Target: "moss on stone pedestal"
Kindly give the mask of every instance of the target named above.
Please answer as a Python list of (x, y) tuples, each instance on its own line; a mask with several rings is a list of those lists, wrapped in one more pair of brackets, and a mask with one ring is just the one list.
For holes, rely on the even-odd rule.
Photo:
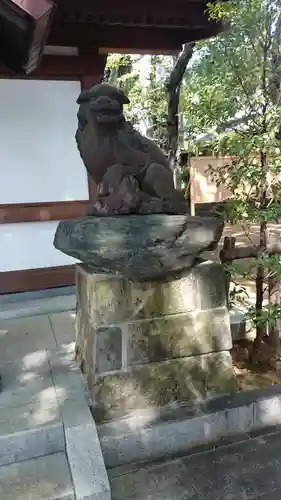
[(77, 266), (77, 343), (76, 356), (81, 365), (98, 414), (103, 419), (116, 418), (141, 409), (160, 407), (176, 403), (182, 404), (207, 398), (211, 395), (228, 392), (236, 387), (231, 357), (229, 352), (232, 346), (229, 317), (225, 302), (222, 268), (219, 264), (209, 263), (201, 263), (185, 275), (169, 282), (133, 283), (121, 278), (95, 274), (84, 266)]
[(171, 361), (136, 367), (129, 372), (107, 375), (96, 381), (93, 393), (97, 407), (103, 410), (103, 419), (117, 418), (135, 411), (166, 406), (175, 402), (179, 404), (202, 401), (210, 393), (225, 393), (235, 390), (236, 384), (232, 368), (232, 361), (228, 351), (206, 355), (177, 359)]

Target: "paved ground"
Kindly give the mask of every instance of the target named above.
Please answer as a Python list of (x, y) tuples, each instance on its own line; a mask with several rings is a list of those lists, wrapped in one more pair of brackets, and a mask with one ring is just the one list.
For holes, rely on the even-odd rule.
[[(137, 465), (132, 464), (109, 471), (112, 493), (112, 500), (275, 500), (281, 500), (281, 432), (260, 436), (256, 438), (167, 462)], [(13, 375), (17, 380), (19, 391), (4, 391), (0, 398), (0, 427), (6, 430), (11, 427), (11, 431), (29, 428), (31, 419), (39, 419), (40, 427), (47, 410), (48, 422), (51, 416), (54, 424), (57, 418), (53, 411), (54, 407), (43, 395), (48, 395), (42, 385), (40, 396), (40, 411), (38, 411), (38, 401), (30, 402), (31, 415), (29, 415), (20, 398), (25, 391), (26, 383), (36, 384), (34, 364), (42, 356), (42, 365), (39, 370), (43, 369), (43, 355), (46, 349), (51, 350), (63, 345), (68, 345), (75, 339), (74, 320), (74, 311), (5, 320), (0, 321), (0, 372), (4, 365), (6, 375), (9, 366), (16, 365), (19, 372), (13, 369)], [(0, 500), (13, 500), (74, 499), (73, 490), (64, 454), (58, 448), (57, 452), (51, 455), (0, 467)], [(7, 396), (14, 403), (8, 404), (11, 408), (7, 414)], [(73, 413), (70, 407), (66, 414), (73, 419)], [(1, 438), (0, 440), (0, 457), (6, 455), (1, 452)], [(41, 383), (49, 383), (45, 376)]]
[(74, 341), (75, 339), (75, 315), (74, 311), (65, 312), (3, 320), (0, 319), (0, 363), (14, 361), (17, 359), (23, 359), (29, 356), (36, 356), (47, 349), (51, 350)]
[(273, 433), (235, 444), (221, 447), (217, 449), (166, 462), (145, 466), (133, 465), (109, 471), (112, 491), (112, 500), (224, 500), (281, 500), (281, 433)]
[[(72, 349), (75, 333), (74, 323), (75, 317), (73, 312), (66, 312), (2, 320), (0, 311), (0, 370), (3, 388), (0, 394), (0, 500), (74, 500), (75, 496), (67, 458), (64, 450), (65, 446), (63, 428), (77, 424), (81, 421), (80, 406), (74, 403), (84, 394), (81, 385), (74, 388), (77, 378), (73, 379), (71, 372), (64, 373), (63, 365), (56, 364), (56, 357), (53, 370), (50, 363), (50, 353), (55, 353), (57, 348), (63, 346), (67, 349)], [(16, 311), (15, 307), (9, 308), (3, 305), (3, 314)]]
[(41, 292), (29, 292), (13, 294), (9, 294), (0, 296), (0, 321), (7, 319), (19, 318), (45, 314), (56, 313), (75, 310), (76, 304), (75, 287), (64, 287), (55, 289), (45, 290)]

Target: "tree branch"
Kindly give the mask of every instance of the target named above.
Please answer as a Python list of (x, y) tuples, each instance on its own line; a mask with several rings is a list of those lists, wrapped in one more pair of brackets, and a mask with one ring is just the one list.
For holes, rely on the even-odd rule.
[(165, 85), (168, 92), (168, 111), (167, 128), (168, 142), (169, 160), (172, 167), (175, 167), (178, 144), (178, 127), (179, 129), (178, 119), (179, 101), (181, 84), (187, 65), (193, 54), (195, 43), (188, 43), (184, 45), (182, 50), (178, 57), (169, 79)]

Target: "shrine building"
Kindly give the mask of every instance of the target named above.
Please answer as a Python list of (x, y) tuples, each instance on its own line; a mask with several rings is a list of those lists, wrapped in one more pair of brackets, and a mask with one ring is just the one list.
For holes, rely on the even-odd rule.
[[(3, 64), (0, 68), (0, 104), (1, 108), (0, 163), (1, 174), (0, 195), (0, 294), (39, 290), (74, 285), (74, 260), (53, 248), (53, 238), (58, 221), (84, 215), (88, 203), (96, 197), (96, 186), (88, 176), (76, 147), (75, 139), (77, 106), (76, 101), (81, 89), (87, 89), (101, 81), (108, 53), (165, 54), (177, 54), (181, 49), (183, 43), (205, 39), (214, 35), (222, 29), (218, 23), (209, 21), (206, 15), (207, 0), (145, 0), (132, 2), (128, 0), (56, 0), (54, 7), (50, 0), (2, 0), (0, 7), (0, 36), (2, 27), (9, 26), (1, 23), (2, 15), (6, 16), (8, 8), (21, 9), (25, 4), (25, 11), (33, 15), (34, 9), (40, 21), (28, 67), (26, 72), (12, 70)], [(44, 42), (44, 52), (40, 63), (35, 70), (37, 54), (36, 37), (48, 25)], [(19, 16), (16, 29), (20, 30), (22, 20)], [(40, 18), (40, 8), (46, 15)]]

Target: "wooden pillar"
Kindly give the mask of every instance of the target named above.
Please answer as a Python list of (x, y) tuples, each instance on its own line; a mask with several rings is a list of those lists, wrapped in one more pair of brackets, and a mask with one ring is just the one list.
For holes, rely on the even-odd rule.
[[(103, 55), (97, 53), (92, 55), (85, 52), (85, 50), (80, 49), (78, 54), (84, 55), (91, 56), (92, 63), (90, 68), (89, 66), (89, 72), (85, 73), (81, 78), (81, 90), (87, 90), (97, 84), (101, 83), (103, 76), (106, 63), (107, 56), (103, 54)], [(93, 178), (88, 174), (89, 197), (90, 201), (96, 200), (97, 187), (95, 182)]]

